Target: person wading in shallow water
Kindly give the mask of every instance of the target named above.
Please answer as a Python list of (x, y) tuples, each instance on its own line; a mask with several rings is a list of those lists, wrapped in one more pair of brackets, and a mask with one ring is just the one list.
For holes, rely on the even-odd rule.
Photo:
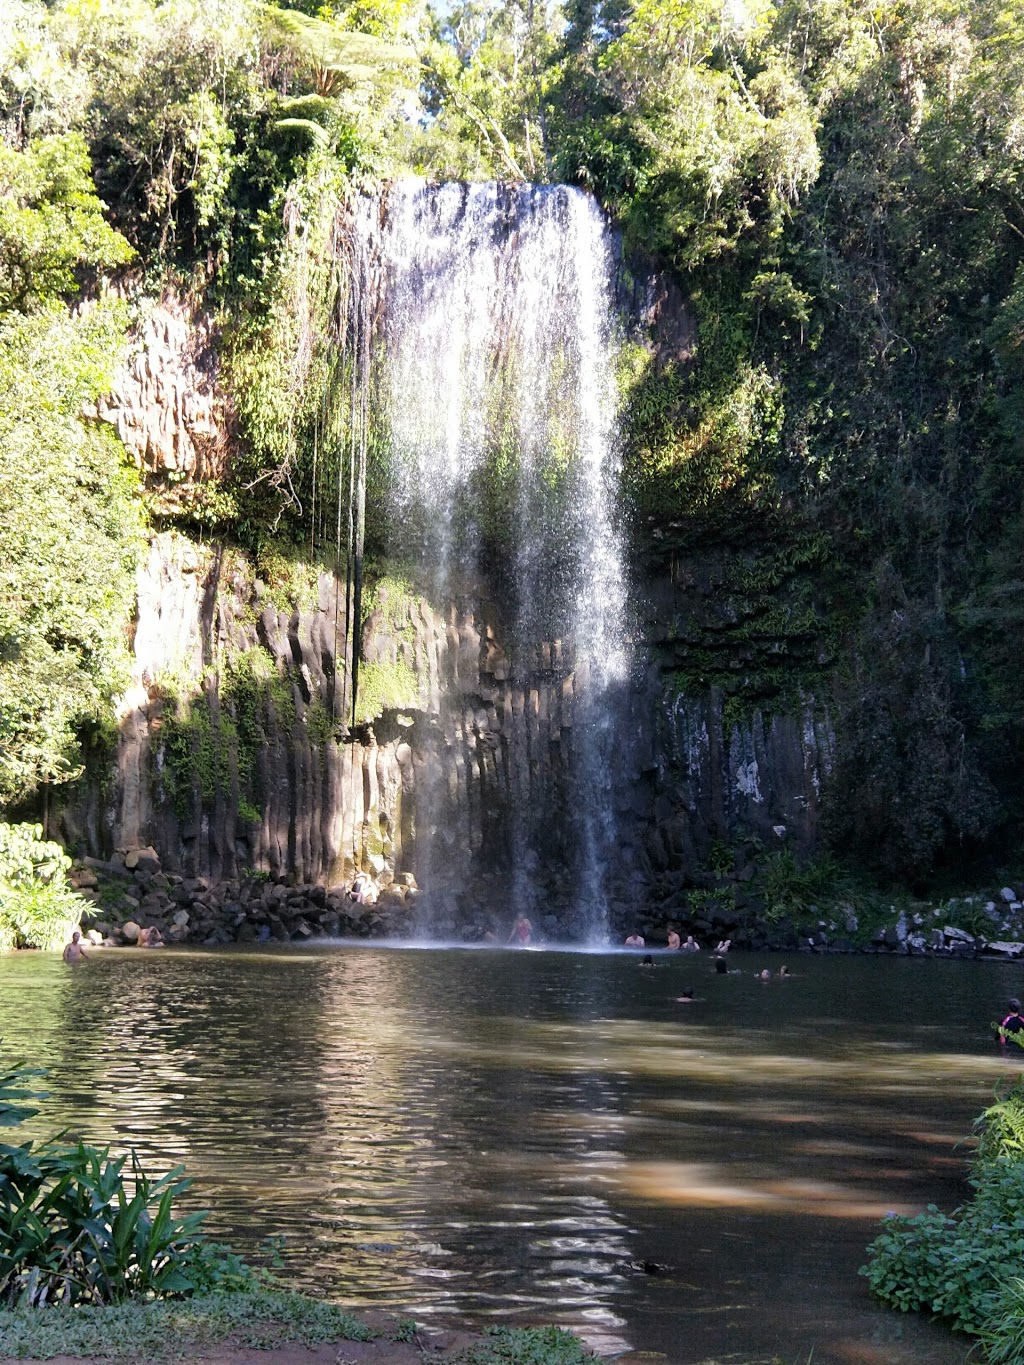
[(1009, 1012), (997, 1027), (996, 1032), (996, 1039), (1004, 1049), (1011, 1046), (1016, 1053), (1018, 1046), (1018, 1041), (1024, 1033), (1024, 1016), (1021, 1012), (1021, 1003), (1017, 998), (1012, 998), (1008, 1000)]
[(520, 946), (526, 946), (531, 942), (532, 932), (532, 923), (523, 912), (516, 919), (508, 937), (508, 943), (517, 940)]
[(71, 941), (63, 949), (63, 959), (66, 963), (75, 964), (88, 960), (88, 956), (82, 943), (80, 931), (74, 930)]

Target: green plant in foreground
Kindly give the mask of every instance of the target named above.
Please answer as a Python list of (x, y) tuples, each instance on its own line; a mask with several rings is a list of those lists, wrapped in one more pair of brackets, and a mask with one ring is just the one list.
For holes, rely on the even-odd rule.
[(985, 1352), (985, 1359), (992, 1365), (1020, 1365), (1024, 1360), (1024, 1280), (1013, 1276), (993, 1300), (979, 1333)]
[[(180, 1167), (157, 1179), (145, 1174), (135, 1154), (111, 1158), (109, 1151), (82, 1144), (63, 1144), (56, 1137), (40, 1143), (0, 1144), (0, 1303), (16, 1305), (121, 1303), (129, 1299), (184, 1295), (206, 1290), (242, 1287), (251, 1281), (253, 1273), (228, 1251), (203, 1239), (200, 1230), (205, 1214), (173, 1215), (173, 1200), (189, 1187)], [(25, 1084), (40, 1073), (19, 1066), (0, 1075), (0, 1126), (13, 1128), (37, 1112), (30, 1101), (43, 1097)]]
[(65, 879), (72, 862), (57, 843), (43, 839), (42, 826), (35, 824), (7, 824), (0, 821), (0, 951), (25, 946), (51, 950), (60, 947), (79, 923), (85, 904)]
[[(861, 1271), (868, 1279), (873, 1293), (886, 1304), (903, 1311), (928, 1309), (961, 1330), (988, 1338), (996, 1330), (995, 1321), (1008, 1319), (1006, 1292), (1009, 1274), (1024, 1261), (1024, 1151), (1024, 1093), (1020, 1082), (1004, 1097), (982, 1114), (976, 1126), (984, 1130), (970, 1179), (974, 1197), (948, 1216), (933, 1205), (916, 1217), (889, 1216), (882, 1232), (869, 1246), (869, 1262)], [(1024, 1356), (1000, 1356), (994, 1358), (1024, 1360)]]
[[(975, 1122), (974, 1127), (980, 1133), (978, 1153), (979, 1159), (988, 1160), (1003, 1157), (1019, 1158), (1024, 1155), (1024, 1082), (1019, 1080), (1007, 1093), (986, 1109)], [(1007, 1038), (1017, 1041), (1017, 1034), (1005, 1034)]]

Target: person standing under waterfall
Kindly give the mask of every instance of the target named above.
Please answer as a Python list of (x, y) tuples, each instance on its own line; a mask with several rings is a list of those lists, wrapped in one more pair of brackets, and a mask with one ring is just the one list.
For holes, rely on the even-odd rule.
[(520, 946), (526, 946), (530, 944), (532, 936), (532, 923), (523, 911), (517, 917), (508, 936), (508, 942), (517, 939)]

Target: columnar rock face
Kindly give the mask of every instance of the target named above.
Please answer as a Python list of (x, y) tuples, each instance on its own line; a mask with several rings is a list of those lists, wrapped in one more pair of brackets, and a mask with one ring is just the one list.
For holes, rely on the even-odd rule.
[(186, 476), (197, 480), (221, 474), (229, 445), (231, 424), (230, 404), (218, 384), (219, 361), (213, 324), (210, 317), (170, 294), (148, 310), (137, 331), (137, 345), (117, 379), (113, 393), (97, 403), (96, 417), (112, 424), (139, 469), (149, 474)]
[[(309, 576), (307, 600), (288, 607), (275, 602), (242, 556), (167, 534), (156, 537), (140, 573), (134, 675), (122, 701), (115, 772), (107, 787), (85, 790), (65, 814), (66, 834), (79, 851), (108, 859), (117, 848), (154, 847), (166, 871), (223, 882), (254, 871), (297, 884), (338, 885), (367, 869), (383, 884), (412, 873), (431, 901), (434, 929), (453, 929), (480, 910), (506, 911), (519, 858), (527, 857), (540, 902), (563, 928), (573, 899), (571, 847), (573, 747), (579, 696), (587, 683), (567, 641), (547, 641), (512, 673), (497, 609), (488, 603), (461, 610), (385, 584), (377, 588), (362, 634), (362, 679), (353, 722), (349, 682), (335, 673), (335, 659), (345, 659), (344, 588), (329, 572)], [(705, 863), (712, 845), (746, 831), (770, 847), (812, 845), (830, 748), (828, 723), (809, 700), (798, 713), (726, 723), (719, 695), (679, 696), (652, 663), (622, 706), (614, 787), (622, 847), (611, 896), (617, 922), (635, 906), (634, 873), (682, 880)]]

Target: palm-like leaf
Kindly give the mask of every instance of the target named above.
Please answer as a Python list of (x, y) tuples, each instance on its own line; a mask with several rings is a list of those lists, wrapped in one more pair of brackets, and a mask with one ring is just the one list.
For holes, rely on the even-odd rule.
[(330, 99), (345, 90), (380, 80), (390, 70), (416, 61), (415, 53), (409, 48), (387, 42), (372, 35), (345, 31), (329, 21), (311, 17), (294, 10), (284, 10), (268, 5), (263, 7), (265, 21), (272, 34), (308, 68), (317, 94)]

